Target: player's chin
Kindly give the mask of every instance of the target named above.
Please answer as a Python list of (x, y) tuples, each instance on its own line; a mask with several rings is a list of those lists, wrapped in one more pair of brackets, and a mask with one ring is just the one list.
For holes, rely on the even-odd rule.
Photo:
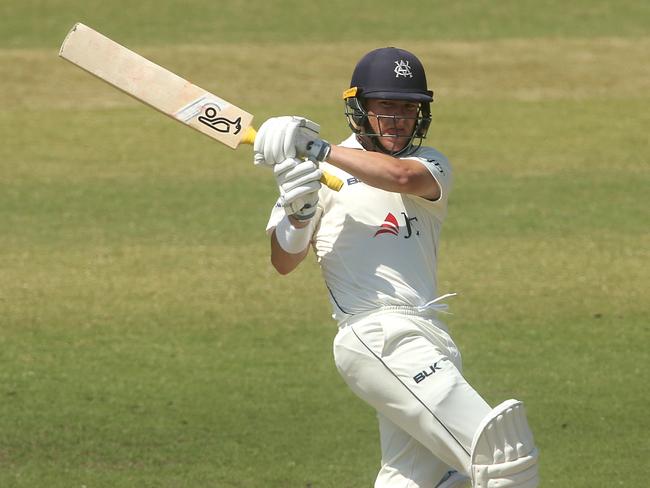
[(380, 140), (382, 146), (388, 151), (394, 153), (398, 152), (404, 149), (408, 145), (409, 138), (405, 137), (381, 137)]

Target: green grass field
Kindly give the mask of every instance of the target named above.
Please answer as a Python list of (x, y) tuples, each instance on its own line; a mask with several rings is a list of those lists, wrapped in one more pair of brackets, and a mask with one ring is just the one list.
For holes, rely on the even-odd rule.
[(524, 399), (542, 456), (543, 488), (648, 487), (650, 449), (647, 404), (650, 290), (648, 190), (650, 186), (650, 7), (640, 1), (439, 1), (394, 9), (394, 2), (243, 2), (2, 1), (0, 11), (0, 487), (84, 487), (351, 488), (371, 486), (380, 461), (375, 414), (349, 392), (334, 368), (330, 344), (336, 330), (314, 258), (289, 277), (276, 276), (269, 263), (264, 226), (276, 193), (271, 173), (252, 167), (250, 149), (232, 151), (172, 122), (57, 58), (58, 46), (75, 20), (89, 24), (255, 114), (257, 123), (272, 115), (302, 114), (320, 123), (324, 137), (334, 141), (347, 136), (340, 95), (358, 58), (373, 47), (395, 44), (413, 51), (423, 60), (437, 98), (429, 143), (446, 153), (455, 165), (455, 187), (441, 244), (440, 292), (459, 291), (449, 323), (463, 353), (466, 376), (492, 405), (511, 397)]

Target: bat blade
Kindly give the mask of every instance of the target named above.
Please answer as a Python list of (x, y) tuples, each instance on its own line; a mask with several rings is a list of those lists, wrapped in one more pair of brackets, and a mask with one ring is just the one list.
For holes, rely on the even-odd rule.
[[(253, 118), (251, 114), (215, 95), (195, 85), (163, 67), (132, 51), (82, 23), (76, 23), (65, 38), (59, 52), (59, 56), (142, 102), (210, 137), (234, 149), (242, 143), (253, 144), (256, 132), (252, 125)], [(324, 173), (321, 182), (337, 192), (342, 188), (343, 182), (335, 176)]]
[(140, 101), (220, 142), (232, 148), (237, 148), (252, 123), (252, 115), (217, 96), (193, 84), (161, 66), (132, 51), (82, 23), (77, 23), (73, 27), (62, 44), (59, 55), (72, 63)]

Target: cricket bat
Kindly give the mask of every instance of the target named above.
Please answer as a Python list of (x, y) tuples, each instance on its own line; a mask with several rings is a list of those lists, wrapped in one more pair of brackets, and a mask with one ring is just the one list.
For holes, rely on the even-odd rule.
[[(201, 88), (119, 44), (82, 23), (76, 23), (65, 38), (58, 55), (122, 91), (168, 116), (234, 149), (242, 143), (253, 144), (256, 132), (252, 125), (253, 115), (219, 97)], [(344, 184), (339, 178), (324, 172), (320, 182), (338, 192)]]

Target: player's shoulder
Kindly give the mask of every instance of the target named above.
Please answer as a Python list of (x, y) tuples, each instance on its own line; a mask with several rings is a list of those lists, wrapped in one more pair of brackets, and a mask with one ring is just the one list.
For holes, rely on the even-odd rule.
[(413, 158), (417, 158), (429, 161), (435, 160), (441, 163), (449, 164), (449, 160), (446, 155), (437, 149), (433, 147), (427, 146), (420, 146), (415, 152), (407, 157)]
[(363, 149), (355, 134), (352, 134), (338, 144), (339, 146), (347, 148), (358, 149)]
[(422, 146), (415, 151), (415, 152), (405, 158), (417, 160), (428, 168), (436, 178), (445, 176), (449, 179), (452, 172), (452, 166), (447, 157), (441, 152), (435, 148), (428, 146)]

